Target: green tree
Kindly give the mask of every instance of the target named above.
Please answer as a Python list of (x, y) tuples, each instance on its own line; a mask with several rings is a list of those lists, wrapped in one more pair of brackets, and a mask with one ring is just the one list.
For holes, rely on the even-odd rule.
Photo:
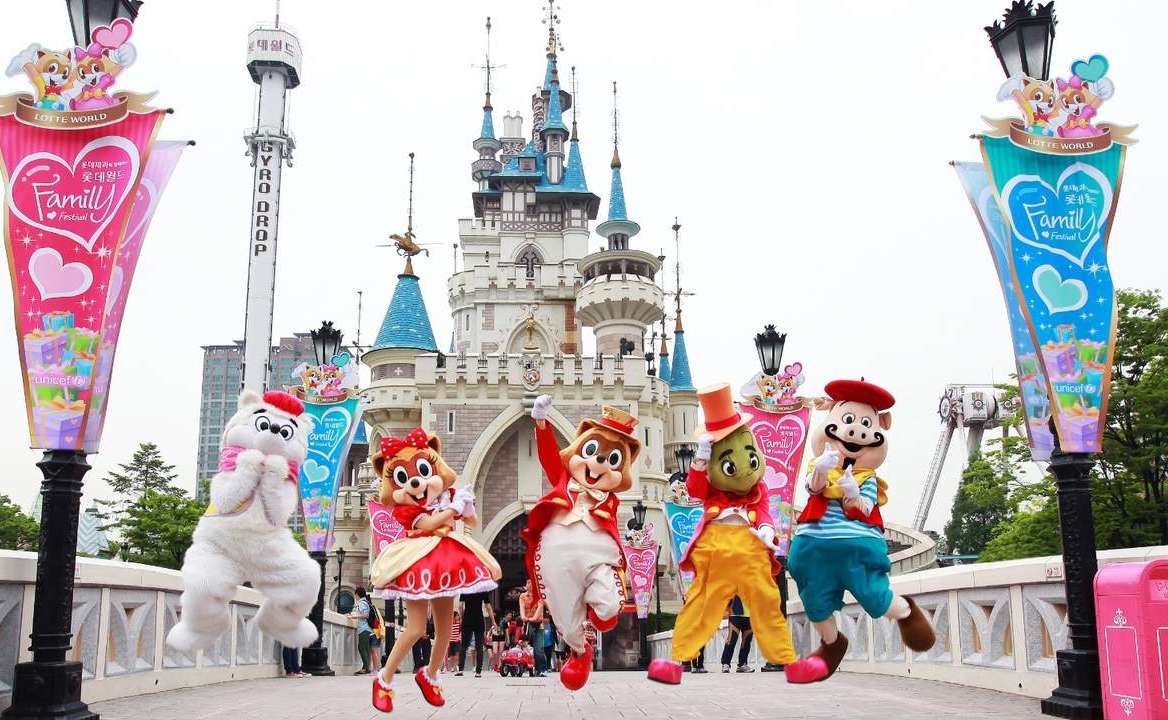
[(126, 516), (120, 525), (122, 536), (122, 556), (125, 560), (175, 569), (181, 568), (184, 555), (191, 543), (191, 536), (206, 507), (204, 504), (181, 495), (146, 490), (138, 499), (126, 509)]
[(0, 495), (0, 549), (27, 551), (32, 551), (38, 549), (39, 533), (39, 522), (23, 513), (20, 507), (12, 502), (7, 495)]
[(144, 441), (134, 453), (129, 463), (120, 464), (121, 472), (111, 472), (105, 480), (118, 497), (111, 500), (96, 500), (97, 504), (104, 510), (97, 515), (104, 523), (100, 526), (103, 531), (118, 528), (125, 518), (129, 507), (149, 491), (178, 498), (185, 497), (186, 492), (174, 485), (177, 475), (173, 471), (175, 466), (164, 463), (156, 444)]
[(995, 471), (993, 464), (979, 455), (975, 457), (965, 469), (952, 507), (952, 518), (945, 528), (945, 535), (949, 551), (958, 554), (979, 554), (993, 538), (997, 529), (1011, 514), (1010, 494), (1007, 484)]
[(1018, 509), (1010, 519), (999, 526), (999, 532), (987, 543), (977, 562), (985, 562), (1062, 554), (1059, 530), (1059, 519), (1053, 484), (1048, 479), (1033, 484), (1020, 487), (1011, 495), (1018, 504)]

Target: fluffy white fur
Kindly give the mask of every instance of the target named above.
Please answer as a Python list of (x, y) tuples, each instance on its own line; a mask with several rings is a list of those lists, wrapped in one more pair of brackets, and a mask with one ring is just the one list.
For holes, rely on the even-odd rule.
[[(285, 525), (300, 499), (297, 485), (288, 479), (289, 461), (300, 463), (305, 459), (312, 418), (304, 415), (294, 417), (266, 402), (255, 392), (245, 391), (239, 398), (239, 409), (226, 426), (221, 446), (248, 448), (238, 456), (235, 470), (218, 473), (210, 483), (210, 500), (217, 513), (201, 517), (182, 567), (183, 585), (181, 620), (168, 635), (166, 644), (185, 653), (211, 646), (218, 636), (229, 629), (229, 604), (239, 585), (247, 581), (266, 596), (254, 620), (263, 632), (288, 647), (306, 647), (318, 639), (315, 627), (306, 617), (316, 601), (320, 583), (320, 569)], [(229, 514), (250, 498), (252, 504), (238, 516)], [(278, 425), (282, 432), (271, 430)]]

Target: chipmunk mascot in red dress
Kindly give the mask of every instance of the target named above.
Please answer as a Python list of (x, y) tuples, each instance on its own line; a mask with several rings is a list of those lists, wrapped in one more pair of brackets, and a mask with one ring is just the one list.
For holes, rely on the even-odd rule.
[(552, 488), (531, 510), (523, 536), (527, 544), (526, 563), (536, 602), (542, 597), (571, 653), (560, 672), (561, 682), (570, 690), (578, 690), (587, 682), (592, 665), (593, 649), (586, 637), (586, 621), (600, 633), (614, 628), (617, 622), (623, 596), (623, 582), (619, 571), (625, 565), (616, 518), (619, 502), (617, 494), (632, 486), (630, 470), (641, 448), (639, 440), (633, 435), (636, 418), (616, 408), (604, 406), (600, 420), (583, 419), (573, 441), (566, 449), (559, 450), (553, 430), (546, 421), (553, 398), (539, 395), (532, 410), (539, 458)]
[(382, 437), (379, 449), (372, 457), (373, 466), (380, 479), (379, 500), (392, 508), (393, 517), (407, 529), (406, 535), (387, 546), (374, 561), (370, 574), (373, 586), (386, 591), (389, 598), (405, 600), (407, 622), (385, 663), (373, 680), (373, 707), (384, 712), (392, 712), (394, 691), (391, 684), (397, 668), (426, 629), (429, 602), (436, 628), (430, 662), (413, 676), (426, 702), (437, 707), (445, 704), (437, 673), (447, 655), (452, 629), (455, 596), (493, 590), (501, 576), (500, 566), (487, 550), (467, 535), (453, 532), (457, 519), (472, 527), (477, 521), (472, 488), (453, 489), (457, 476), (440, 455), (440, 440), (418, 427), (403, 438)]
[(823, 680), (835, 673), (846, 653), (849, 639), (839, 631), (833, 613), (843, 607), (844, 591), (850, 592), (871, 617), (896, 619), (905, 646), (916, 652), (925, 652), (935, 644), (935, 633), (929, 620), (912, 599), (892, 593), (889, 581), (890, 564), (880, 508), (886, 501), (886, 482), (875, 474), (888, 455), (887, 432), (891, 424), (892, 395), (880, 387), (862, 380), (835, 380), (824, 386), (830, 399), (817, 401), (817, 409), (830, 411), (824, 422), (810, 437), (811, 450), (818, 456), (810, 462), (806, 485), (809, 497), (801, 516), (790, 549), (789, 572), (797, 584), (804, 611), (822, 640), (813, 654), (786, 669), (788, 681), (805, 683)]
[(720, 626), (727, 605), (737, 594), (751, 611), (751, 625), (763, 656), (772, 664), (789, 666), (797, 660), (788, 626), (781, 609), (781, 595), (775, 580), (781, 569), (775, 554), (779, 548), (763, 479), (766, 469), (765, 460), (746, 418), (735, 409), (730, 386), (724, 383), (701, 389), (698, 394), (706, 424), (698, 429), (698, 448), (685, 483), (690, 498), (703, 501), (704, 513), (678, 566), (695, 576), (675, 625), (671, 653), (673, 659), (657, 658), (649, 663), (648, 679), (669, 684), (680, 684), (683, 662), (695, 658)]

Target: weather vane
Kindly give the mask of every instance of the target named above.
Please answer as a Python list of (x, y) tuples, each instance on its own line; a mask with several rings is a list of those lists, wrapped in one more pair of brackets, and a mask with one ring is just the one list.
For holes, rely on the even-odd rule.
[(486, 77), (486, 108), (491, 108), (490, 93), (491, 95), (491, 71), (506, 67), (506, 64), (492, 64), (490, 57), (490, 37), (492, 26), (491, 19), (488, 15), (486, 19), (486, 36), (487, 40), (486, 47), (485, 64), (480, 66), (472, 64), (472, 67), (484, 70)]
[(542, 8), (547, 15), (540, 21), (549, 26), (549, 37), (547, 51), (550, 54), (555, 54), (557, 50), (562, 53), (564, 50), (559, 34), (555, 31), (555, 25), (560, 24), (561, 20), (559, 14), (560, 6), (549, 1), (546, 7)]

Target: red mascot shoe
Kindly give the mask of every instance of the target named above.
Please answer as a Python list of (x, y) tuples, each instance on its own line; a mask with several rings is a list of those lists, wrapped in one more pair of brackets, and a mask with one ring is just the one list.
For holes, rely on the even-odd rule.
[(585, 643), (583, 651), (578, 654), (573, 651), (570, 652), (569, 657), (562, 667), (559, 674), (562, 683), (568, 690), (575, 691), (581, 689), (587, 682), (592, 666), (593, 649), (590, 644)]
[(415, 680), (422, 692), (424, 699), (430, 704), (437, 707), (443, 706), (446, 702), (442, 696), (442, 691), (441, 686), (435, 683), (431, 683), (425, 674), (425, 668), (421, 668), (415, 675)]
[(676, 685), (680, 684), (683, 671), (682, 663), (662, 658), (651, 659), (648, 669), (648, 678), (654, 681), (666, 684)]
[(809, 656), (785, 667), (786, 680), (792, 684), (801, 684), (817, 682), (826, 679), (831, 673), (823, 658), (816, 656)]
[(590, 623), (595, 627), (598, 632), (606, 632), (612, 630), (618, 624), (619, 614), (605, 620), (599, 618), (592, 607), (588, 605), (587, 610), (587, 616)]
[(392, 689), (386, 689), (381, 683), (379, 674), (374, 676), (373, 680), (372, 701), (373, 707), (379, 711), (387, 713), (392, 712), (393, 706), (392, 702), (394, 694)]

